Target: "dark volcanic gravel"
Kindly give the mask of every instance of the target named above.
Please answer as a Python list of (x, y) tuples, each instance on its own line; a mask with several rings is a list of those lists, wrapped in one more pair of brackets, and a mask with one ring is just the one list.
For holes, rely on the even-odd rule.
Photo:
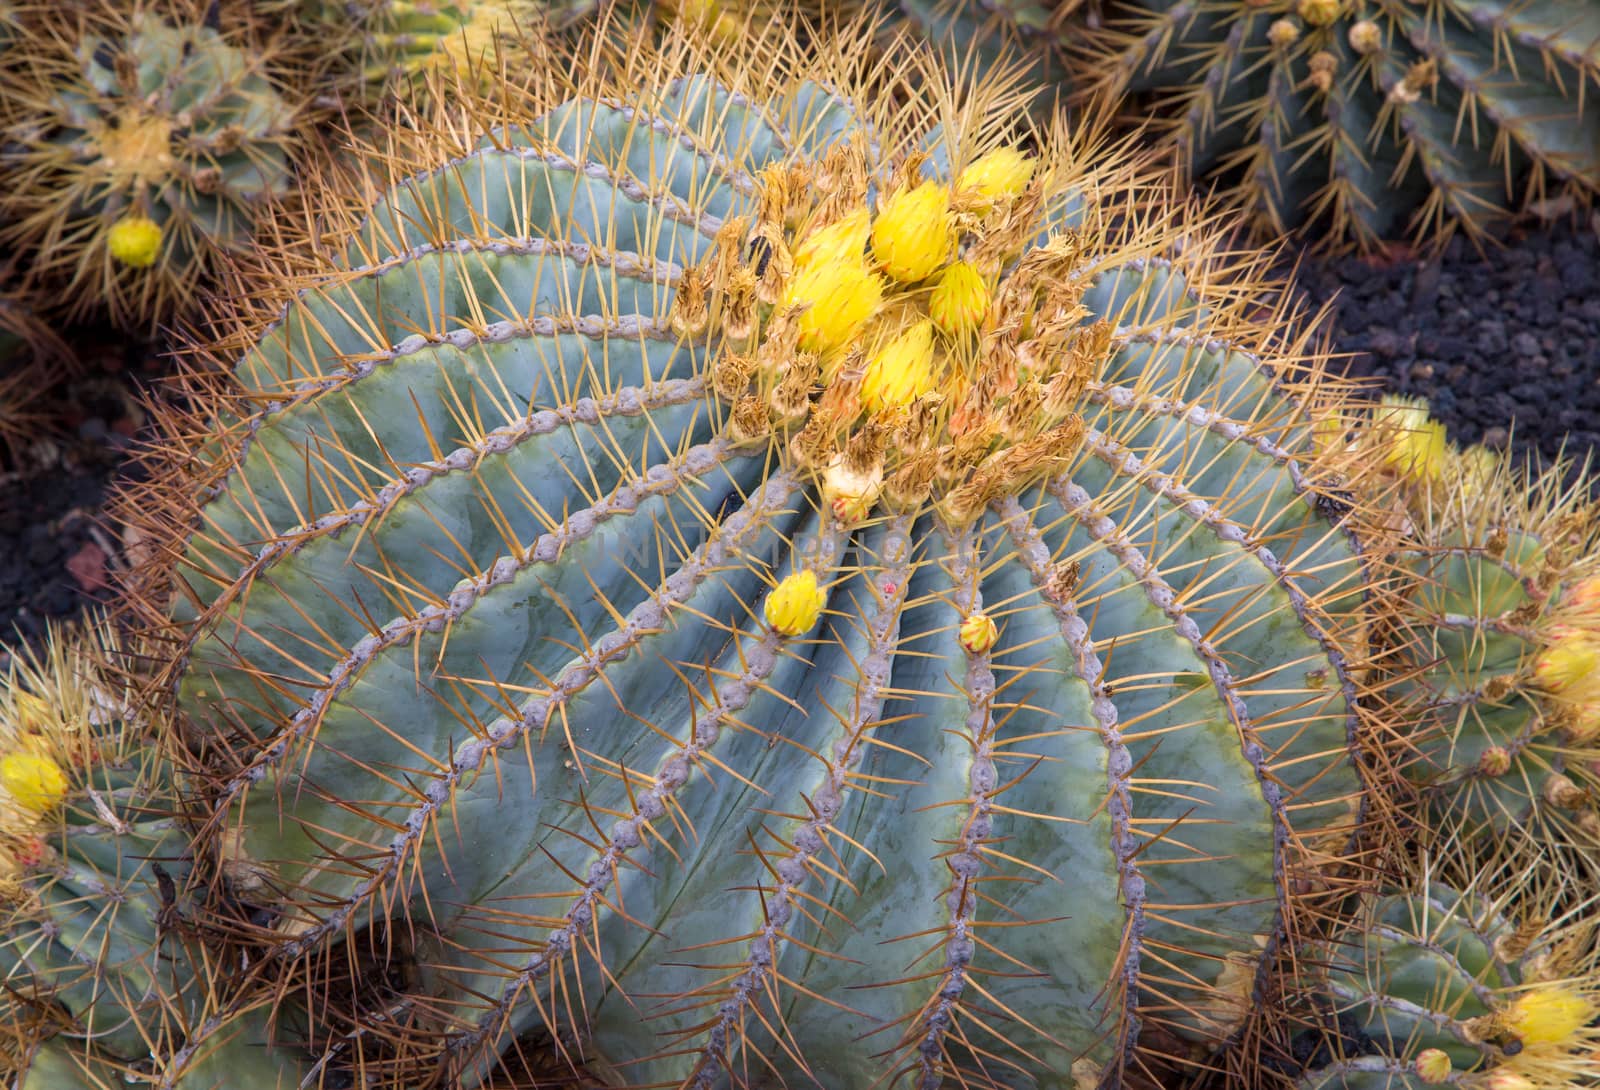
[(1352, 354), (1347, 373), (1382, 380), (1386, 390), (1426, 398), (1455, 441), (1502, 447), (1509, 441), (1544, 464), (1562, 452), (1581, 459), (1600, 443), (1600, 219), (1584, 219), (1511, 235), (1504, 247), (1479, 254), (1469, 243), (1457, 238), (1438, 259), (1348, 259), (1302, 265), (1298, 288), (1311, 303), (1320, 304), (1338, 295), (1333, 323), (1335, 352)]

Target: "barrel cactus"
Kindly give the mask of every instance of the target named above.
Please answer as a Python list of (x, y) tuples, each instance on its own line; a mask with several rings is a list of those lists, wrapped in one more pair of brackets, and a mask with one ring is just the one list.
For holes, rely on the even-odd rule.
[(1567, 186), (1592, 194), (1600, 177), (1600, 114), (1590, 101), (1600, 80), (1600, 6), (1556, 0), (1432, 0), (1428, 3), (1393, 3), (1380, 0), (1117, 0), (1100, 29), (1083, 34), (1088, 91), (1134, 92), (1155, 109), (1163, 138), (1197, 177), (1216, 177), (1265, 233), (1306, 225), (1333, 242), (1352, 242), (1366, 248), (1404, 233), (1439, 241), (1459, 227), (1478, 234), (1487, 222)]
[(185, 924), (188, 832), (178, 819), (172, 779), (162, 764), (138, 682), (144, 649), (125, 646), (114, 628), (97, 620), (74, 630), (53, 629), (39, 649), (13, 648), (0, 683), (0, 974), (5, 984), (0, 1009), (0, 1055), (21, 1090), (62, 1090), (152, 1084), (208, 1090), (228, 1074), (253, 1087), (287, 1090), (299, 1084), (294, 1050), (262, 1047), (271, 1040), (262, 1014), (248, 1009), (214, 1022), (228, 1031), (208, 1040), (196, 1032), (223, 991), (212, 986), (207, 960), (188, 957)]
[(977, 77), (1000, 63), (1023, 65), (1017, 75), (1032, 89), (1031, 108), (1047, 114), (1064, 95), (1069, 77), (1065, 45), (1076, 26), (1067, 21), (1077, 5), (1039, 0), (900, 0), (897, 11), (885, 23), (886, 28), (897, 30), (940, 51), (951, 71)]
[(186, 0), (164, 16), (148, 5), (71, 5), (59, 12), (40, 12), (29, 32), (34, 45), (14, 54), (19, 62), (0, 71), (0, 121), (5, 149), (0, 154), (0, 241), (28, 254), (29, 287), (52, 298), (71, 317), (107, 309), (119, 323), (148, 326), (173, 318), (221, 256), (248, 245), (260, 203), (286, 191), (299, 111), (274, 82), (271, 53), (249, 42), (242, 30), (225, 35), (207, 24), (208, 6)]
[[(217, 428), (177, 446), (162, 502), (140, 503), (179, 560), (171, 594), (146, 592), (145, 615), (180, 646), (172, 676), (205, 835), (195, 855), (256, 924), (217, 920), (280, 980), (345, 995), (355, 957), (381, 957), (408, 989), (310, 1042), (325, 1064), (377, 1085), (476, 1084), (532, 1036), (614, 1084), (865, 1086), (903, 1071), (917, 1084), (1109, 1086), (1175, 1060), (1249, 1065), (1223, 1045), (1272, 1013), (1280, 950), (1350, 882), (1362, 794), (1352, 677), (1339, 647), (1368, 577), (1314, 463), (1314, 420), (1347, 399), (1291, 324), (1246, 322), (1266, 284), (1152, 179), (1057, 123), (1014, 148), (1017, 98), (979, 88), (960, 102), (933, 60), (903, 53), (876, 67), (870, 33), (850, 31), (820, 53), (772, 25), (732, 56), (676, 36), (650, 50), (589, 40), (573, 87), (525, 91), (521, 125), (474, 133), (473, 111), (388, 153), (393, 184), (355, 192), (342, 252), (297, 290), (236, 360)], [(885, 96), (860, 73), (919, 87), (918, 96)]]
[(1523, 908), (1520, 918), (1510, 918), (1505, 901), (1460, 893), (1426, 875), (1412, 889), (1391, 891), (1366, 903), (1358, 917), (1333, 941), (1314, 970), (1326, 1009), (1340, 1019), (1341, 1031), (1329, 1052), (1297, 1081), (1302, 1090), (1400, 1090), (1445, 1085), (1501, 1090), (1541, 1090), (1594, 1084), (1600, 1077), (1600, 1029), (1591, 1023), (1600, 1011), (1600, 975), (1596, 972), (1593, 928), (1579, 912), (1544, 914), (1536, 886), (1516, 891)]
[(1508, 848), (1508, 859), (1564, 851), (1562, 867), (1595, 873), (1594, 850), (1600, 843), (1596, 764), (1600, 757), (1600, 561), (1595, 506), (1583, 485), (1564, 487), (1562, 466), (1540, 479), (1483, 448), (1457, 451), (1422, 406), (1390, 398), (1377, 410), (1368, 441), (1401, 481), (1407, 544), (1396, 556), (1399, 577), (1382, 585), (1380, 667), (1394, 678), (1384, 687), (1393, 722), (1404, 735), (1400, 771), (1421, 795), (1420, 823), (1451, 839), (1473, 839)]

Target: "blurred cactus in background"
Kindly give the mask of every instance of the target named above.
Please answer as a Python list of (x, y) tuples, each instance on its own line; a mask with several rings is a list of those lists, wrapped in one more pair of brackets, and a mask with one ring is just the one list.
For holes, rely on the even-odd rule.
[(1569, 189), (1586, 198), (1600, 185), (1600, 4), (1577, 0), (1110, 0), (1102, 25), (1072, 28), (1082, 93), (1132, 94), (1138, 118), (1153, 116), (1157, 139), (1175, 151), (1194, 178), (1215, 179), (1265, 237), (1302, 226), (1321, 243), (1370, 247), (1403, 234), (1439, 242), (1459, 228), (1476, 235), (1495, 219)]
[(273, 69), (273, 55), (241, 30), (225, 35), (209, 24), (216, 10), (184, 4), (75, 5), (26, 11), (29, 49), (15, 51), (0, 73), (0, 241), (16, 250), (27, 289), (55, 312), (74, 319), (105, 311), (124, 326), (147, 329), (176, 317), (192, 302), (220, 255), (249, 247), (259, 205), (286, 190), (301, 117), (293, 92), (285, 92)]

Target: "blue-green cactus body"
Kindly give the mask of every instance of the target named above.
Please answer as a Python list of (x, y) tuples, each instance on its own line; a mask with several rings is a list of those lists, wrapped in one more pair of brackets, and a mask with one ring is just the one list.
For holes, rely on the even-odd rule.
[[(390, 933), (431, 932), (448, 953), (423, 966), (451, 1030), (415, 1048), (472, 1082), (510, 1032), (549, 1029), (586, 1063), (626, 1084), (865, 1086), (902, 1067), (930, 1087), (949, 1074), (990, 1086), (1113, 1085), (1144, 1024), (1210, 1043), (1230, 1033), (1276, 939), (1300, 835), (1348, 836), (1358, 781), (1348, 757), (1351, 708), (1330, 618), (1357, 600), (1360, 571), (1348, 540), (1318, 512), (1293, 460), (1309, 429), (1252, 354), (1206, 338), (1205, 317), (1175, 265), (1143, 259), (1097, 276), (1083, 304), (1122, 327), (1081, 403), (1086, 439), (1065, 473), (997, 500), (972, 524), (884, 509), (860, 527), (825, 518), (813, 476), (730, 432), (705, 377), (724, 339), (673, 335), (669, 319), (684, 269), (709, 257), (726, 216), (750, 211), (764, 164), (808, 161), (860, 128), (850, 109), (811, 84), (759, 107), (698, 77), (646, 102), (572, 104), (384, 195), (355, 236), (346, 274), (301, 295), (237, 366), (238, 381), (266, 404), (191, 539), (178, 618), (193, 631), (181, 704), (240, 757), (211, 787), (234, 866), (253, 870), (284, 922), (262, 938), (287, 959), (388, 920)], [(760, 618), (771, 583), (804, 566), (820, 573), (828, 610), (807, 638), (786, 638)], [(1000, 626), (992, 649), (963, 648), (960, 620), (986, 610)]]

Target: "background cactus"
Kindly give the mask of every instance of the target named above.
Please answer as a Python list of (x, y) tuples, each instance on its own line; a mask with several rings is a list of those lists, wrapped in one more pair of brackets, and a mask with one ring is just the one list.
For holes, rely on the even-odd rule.
[[(236, 362), (232, 428), (179, 451), (158, 517), (181, 560), (172, 624), (215, 866), (273, 921), (243, 936), (296, 981), (341, 941), (407, 968), (411, 992), (324, 1050), (368, 1079), (481, 1078), (511, 1036), (537, 1030), (617, 1083), (865, 1085), (904, 1067), (925, 1084), (1014, 1085), (1062, 1072), (1088, 1087), (1215, 1048), (1270, 1004), (1278, 946), (1343, 891), (1360, 804), (1353, 693), (1336, 640), (1368, 576), (1306, 465), (1316, 412), (1345, 399), (1280, 310), (1266, 326), (1243, 320), (1264, 289), (1256, 266), (1224, 266), (1218, 242), (1146, 177), (1058, 126), (1037, 136), (1038, 161), (994, 146), (1018, 124), (1015, 97), (992, 93), (958, 104), (942, 71), (902, 54), (880, 67), (861, 32), (819, 53), (775, 25), (726, 56), (674, 38), (659, 50), (581, 44), (596, 63), (526, 92), (519, 125), (462, 146), (446, 133), (482, 133), (475, 108), (389, 157), (393, 186), (359, 191), (344, 258), (292, 299)], [(982, 288), (938, 295), (958, 258)], [(152, 595), (146, 613), (167, 627), (168, 596)]]
[(1536, 480), (1527, 470), (1480, 448), (1458, 452), (1420, 406), (1390, 398), (1378, 411), (1371, 441), (1403, 483), (1407, 547), (1396, 559), (1402, 576), (1384, 585), (1379, 642), (1389, 648), (1379, 663), (1395, 680), (1385, 686), (1387, 720), (1405, 734), (1402, 774), (1420, 790), (1425, 806), (1418, 820), (1445, 838), (1480, 840), (1486, 849), (1509, 844), (1512, 859), (1531, 851), (1549, 853), (1566, 846), (1560, 866), (1592, 873), (1600, 836), (1594, 762), (1600, 758), (1600, 627), (1594, 504), (1584, 483), (1563, 487), (1563, 466)]
[(225, 35), (208, 23), (216, 10), (192, 1), (171, 5), (74, 5), (29, 13), (30, 49), (15, 52), (16, 63), (0, 70), (0, 120), (5, 148), (0, 163), (0, 241), (25, 253), (26, 287), (71, 317), (104, 309), (123, 324), (145, 326), (171, 319), (190, 301), (219, 256), (248, 244), (259, 204), (286, 191), (300, 111), (273, 76), (273, 55), (240, 30)]
[[(172, 784), (158, 759), (137, 676), (143, 664), (136, 649), (123, 648), (111, 626), (95, 621), (78, 630), (53, 630), (40, 650), (14, 649), (0, 687), (0, 968), (4, 983), (0, 1040), (20, 1090), (59, 1090), (152, 1084), (203, 1090), (215, 1086), (225, 1070), (252, 1086), (288, 1090), (300, 1080), (260, 1078), (263, 1071), (283, 1069), (292, 1053), (261, 1047), (267, 1035), (259, 1016), (221, 1019), (228, 1031), (207, 1042), (188, 1031), (200, 1025), (219, 991), (205, 975), (214, 967), (188, 958), (184, 893), (189, 832), (177, 818)], [(238, 1039), (247, 1027), (254, 1035), (247, 1045)]]
[(1426, 874), (1410, 890), (1395, 890), (1365, 902), (1361, 913), (1336, 938), (1314, 970), (1317, 991), (1341, 1027), (1332, 1052), (1297, 1082), (1306, 1090), (1393, 1090), (1448, 1085), (1514, 1090), (1593, 1085), (1600, 1074), (1595, 1048), (1600, 1032), (1591, 1022), (1600, 1009), (1591, 903), (1544, 915), (1538, 881), (1516, 890), (1521, 918), (1508, 918), (1506, 901), (1461, 894)]
[(1548, 0), (1431, 0), (1424, 4), (1374, 0), (1121, 0), (1110, 6), (1103, 27), (1083, 35), (1086, 91), (1134, 92), (1157, 116), (1158, 131), (1196, 177), (1216, 178), (1265, 234), (1301, 226), (1365, 248), (1403, 233), (1442, 240), (1458, 226), (1477, 234), (1488, 221), (1566, 186), (1592, 194), (1600, 177), (1600, 114), (1590, 101), (1600, 80), (1600, 7)]

